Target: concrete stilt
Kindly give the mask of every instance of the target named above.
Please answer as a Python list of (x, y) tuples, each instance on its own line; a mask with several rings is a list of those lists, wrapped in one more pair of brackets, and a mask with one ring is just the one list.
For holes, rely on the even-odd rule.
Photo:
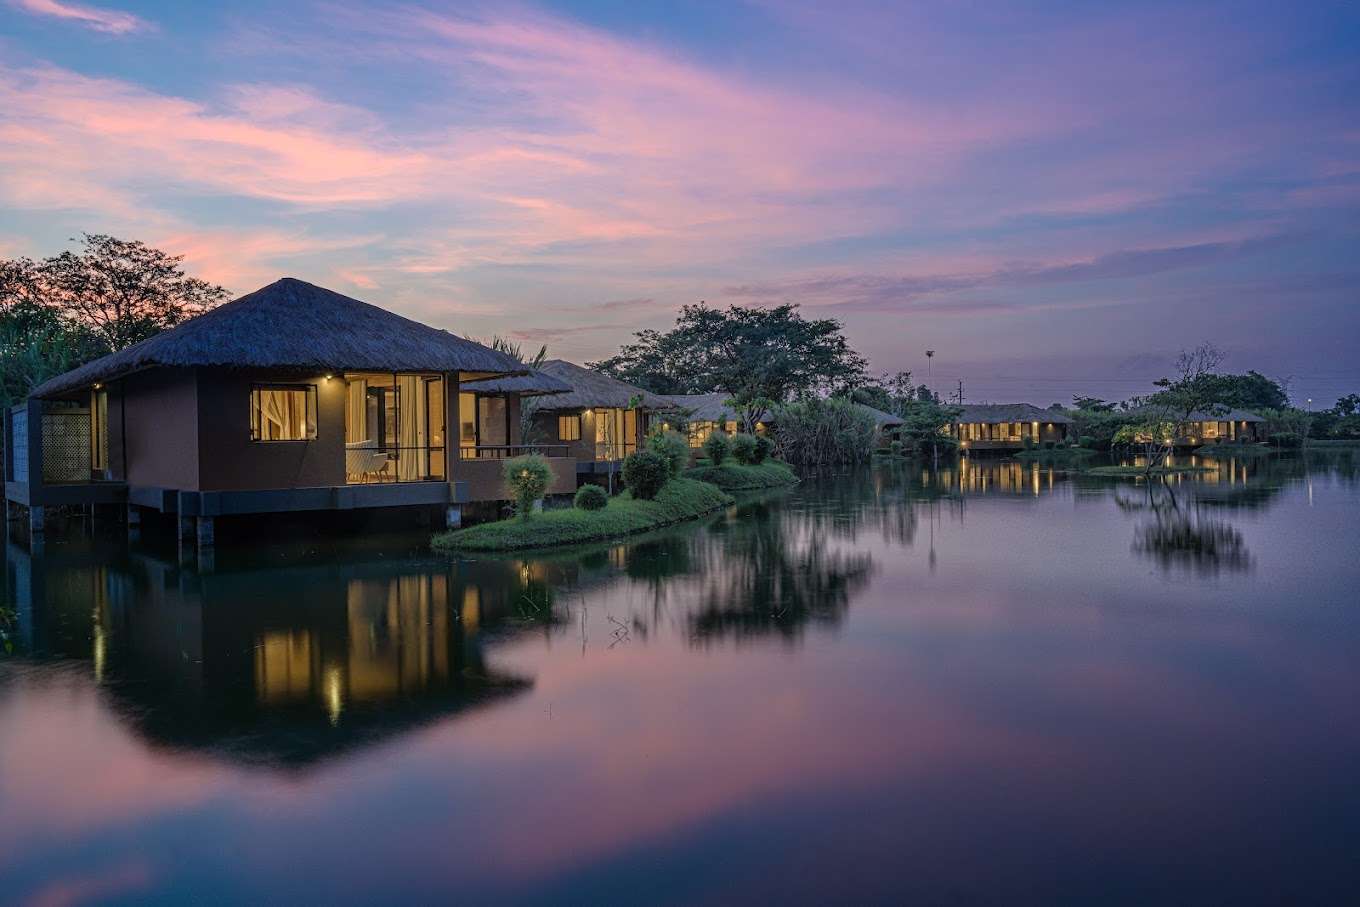
[(196, 531), (197, 545), (201, 557), (205, 550), (213, 549), (215, 545), (215, 535), (214, 518), (210, 516), (198, 516), (196, 520)]
[(444, 524), (446, 529), (456, 529), (462, 527), (462, 514), (460, 505), (450, 505), (445, 508), (444, 519)]

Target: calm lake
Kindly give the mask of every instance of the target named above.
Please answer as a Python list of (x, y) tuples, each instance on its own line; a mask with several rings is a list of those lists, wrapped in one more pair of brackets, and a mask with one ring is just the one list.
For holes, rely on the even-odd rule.
[(631, 543), (546, 557), (456, 559), (430, 556), (420, 534), (300, 545), (222, 546), (211, 574), (178, 566), (173, 542), (151, 536), (129, 549), (118, 527), (50, 533), (42, 558), (15, 539), (6, 543), (4, 595), (12, 653), (0, 657), (0, 898), (49, 903), (146, 900), (563, 902), (892, 901), (1266, 902), (1351, 899), (1360, 880), (1360, 452), (1222, 460), (1165, 483), (1085, 479), (1017, 462), (977, 462), (932, 476), (916, 466), (878, 466), (744, 501), (718, 517)]

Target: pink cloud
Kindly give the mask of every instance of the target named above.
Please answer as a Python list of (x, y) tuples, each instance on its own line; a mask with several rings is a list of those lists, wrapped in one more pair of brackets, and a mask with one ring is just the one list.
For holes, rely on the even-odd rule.
[(57, 0), (11, 0), (11, 5), (31, 14), (72, 21), (100, 32), (121, 36), (135, 32), (148, 30), (152, 27), (150, 23), (130, 13)]

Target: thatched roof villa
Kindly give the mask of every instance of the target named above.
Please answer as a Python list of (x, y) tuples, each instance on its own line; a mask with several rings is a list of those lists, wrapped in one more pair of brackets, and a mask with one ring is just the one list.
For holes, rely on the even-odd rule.
[(1072, 420), (1060, 411), (1042, 409), (1029, 403), (1010, 403), (1006, 404), (969, 404), (963, 406), (951, 429), (951, 434), (958, 439), (962, 448), (976, 451), (1021, 449), (1028, 439), (1036, 444), (1066, 440)]
[[(563, 445), (576, 460), (579, 474), (592, 474), (604, 471), (638, 449), (645, 439), (654, 415), (674, 408), (667, 399), (602, 373), (559, 359), (552, 359), (539, 364), (535, 374), (568, 387), (567, 392), (544, 394), (532, 403), (531, 439), (546, 444)], [(484, 386), (494, 391), (513, 386), (513, 382), (527, 380), (522, 377), (487, 381)]]
[[(530, 370), (513, 358), (467, 339), (300, 280), (285, 278), (131, 347), (97, 360), (40, 385), (27, 402), (6, 413), (6, 498), (29, 507), (39, 531), (44, 504), (128, 504), (132, 520), (145, 509), (196, 519), (210, 542), (213, 516), (405, 506), (439, 507), (451, 520), (461, 519), (461, 504), (504, 497), (499, 460), (520, 451), (519, 390), (505, 390), (498, 406), (462, 411), (473, 395), (459, 392), (481, 380), (528, 378)], [(553, 451), (554, 493), (575, 490), (575, 463), (560, 449)], [(448, 427), (471, 425), (478, 442), (468, 446), (449, 442)]]

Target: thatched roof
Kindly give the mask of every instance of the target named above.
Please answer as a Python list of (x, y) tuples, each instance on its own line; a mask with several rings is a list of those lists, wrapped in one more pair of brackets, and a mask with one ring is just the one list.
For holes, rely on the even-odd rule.
[(285, 278), (212, 310), (159, 335), (49, 380), (34, 390), (33, 396), (47, 397), (78, 389), (156, 366), (303, 369), (346, 371), (412, 371), (526, 374), (526, 368), (514, 358), (448, 332), (416, 322), (386, 310), (297, 279)]
[(531, 369), (528, 375), (496, 378), (464, 382), (460, 388), (466, 391), (488, 394), (516, 393), (525, 396), (558, 395), (572, 392), (572, 386), (561, 380), (541, 371)]
[(987, 423), (1036, 422), (1060, 424), (1071, 424), (1072, 420), (1061, 411), (1042, 409), (1029, 403), (1013, 403), (1011, 404), (985, 404), (965, 405), (961, 407), (962, 413), (954, 420), (959, 423)]
[[(1207, 421), (1227, 421), (1257, 423), (1266, 421), (1261, 417), (1249, 411), (1224, 407), (1213, 411), (1196, 411), (1191, 413), (1186, 421), (1196, 422)], [(1162, 408), (1153, 406), (1144, 406), (1125, 411), (1123, 414), (1132, 416), (1136, 418), (1164, 418), (1168, 412)], [(1181, 414), (1177, 413), (1172, 418), (1179, 419)]]
[(570, 410), (603, 407), (627, 408), (634, 397), (641, 397), (639, 409), (653, 411), (673, 409), (673, 405), (663, 397), (590, 369), (562, 360), (555, 359), (543, 362), (537, 371), (564, 382), (572, 389), (567, 393), (554, 395), (539, 406), (540, 410)]
[(880, 428), (890, 426), (898, 426), (903, 424), (902, 418), (865, 404), (857, 403), (856, 406), (861, 410), (871, 415), (874, 419), (876, 425)]
[[(725, 403), (733, 396), (727, 392), (714, 392), (703, 394), (667, 394), (662, 396), (675, 407), (685, 411), (691, 421), (700, 422), (736, 421), (738, 417), (737, 409)], [(762, 412), (755, 421), (763, 421), (767, 414)]]

